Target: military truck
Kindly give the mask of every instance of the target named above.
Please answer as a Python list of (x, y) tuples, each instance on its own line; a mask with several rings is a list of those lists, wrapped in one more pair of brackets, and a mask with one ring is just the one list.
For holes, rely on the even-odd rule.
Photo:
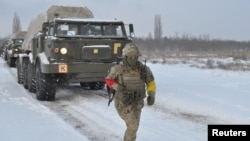
[(8, 60), (6, 59), (8, 58), (5, 59), (5, 49), (7, 46), (9, 42), (9, 40), (5, 39), (3, 44), (1, 45), (0, 54), (2, 58), (3, 56), (4, 60)]
[(27, 32), (25, 31), (19, 31), (15, 33), (10, 37), (9, 43), (6, 46), (4, 50), (5, 54), (4, 52), (4, 59), (8, 62), (6, 63), (10, 66), (8, 67), (15, 67), (16, 65), (16, 61), (20, 53), (24, 53), (22, 49), (21, 48), (23, 42)]
[[(92, 90), (99, 90), (105, 87), (104, 79), (110, 67), (115, 65), (118, 56), (121, 56), (121, 51), (125, 44), (132, 41), (133, 29), (133, 25), (131, 24), (125, 25), (121, 20), (102, 20), (93, 18), (93, 14), (89, 9), (81, 7), (52, 6), (47, 10), (46, 14), (39, 15), (37, 19), (31, 22), (31, 27), (28, 28), (28, 35), (22, 46), (26, 51), (26, 55), (19, 56), (17, 63), (17, 67), (18, 83), (20, 83), (31, 92), (35, 92), (37, 100), (44, 100), (51, 101), (55, 100), (56, 88), (59, 84), (78, 83), (82, 86), (87, 86)], [(41, 17), (46, 17), (44, 22)], [(30, 38), (29, 35), (35, 35)], [(78, 13), (83, 13), (82, 15)], [(36, 26), (40, 28), (35, 28)], [(34, 31), (39, 31), (35, 33)]]

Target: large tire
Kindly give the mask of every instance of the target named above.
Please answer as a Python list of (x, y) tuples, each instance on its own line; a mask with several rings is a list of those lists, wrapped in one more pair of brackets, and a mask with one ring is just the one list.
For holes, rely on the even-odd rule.
[(20, 60), (18, 58), (17, 63), (17, 81), (19, 84), (23, 84), (23, 76), (22, 69), (20, 64)]
[(89, 85), (90, 89), (93, 90), (102, 90), (104, 88), (105, 84), (104, 82), (90, 82)]
[(83, 87), (88, 87), (88, 84), (85, 82), (80, 82), (80, 86)]
[(25, 89), (28, 89), (28, 61), (29, 60), (25, 59), (23, 61), (23, 72), (22, 70), (23, 74), (23, 84)]
[(33, 93), (37, 92), (36, 91), (36, 85), (34, 77), (33, 76), (32, 65), (29, 61), (28, 65), (27, 69), (28, 67), (28, 76), (27, 74), (28, 80), (28, 90)]
[(41, 71), (40, 64), (37, 64), (36, 67), (36, 95), (37, 99), (43, 101), (45, 100), (50, 101), (54, 101), (55, 99), (56, 88), (56, 84), (54, 82), (53, 84), (53, 79), (51, 79), (50, 75), (46, 74), (43, 74)]
[(6, 62), (10, 68), (10, 59), (6, 54), (6, 59), (7, 57)]
[(91, 90), (102, 90), (104, 88), (105, 84), (104, 82), (80, 82), (80, 86), (85, 88), (86, 87), (87, 87)]
[(16, 59), (10, 58), (10, 56), (7, 60), (7, 65), (8, 63), (9, 67), (15, 67), (16, 65)]
[(7, 53), (8, 52), (4, 51), (4, 60), (7, 61)]

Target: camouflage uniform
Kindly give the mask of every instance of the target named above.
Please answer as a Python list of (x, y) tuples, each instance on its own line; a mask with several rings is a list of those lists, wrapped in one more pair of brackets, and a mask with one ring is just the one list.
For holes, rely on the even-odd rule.
[[(144, 105), (144, 98), (146, 97), (146, 93), (154, 98), (156, 88), (155, 84), (154, 77), (149, 67), (144, 65), (138, 61), (139, 51), (137, 47), (134, 44), (130, 43), (123, 48), (123, 55), (124, 59), (119, 64), (114, 66), (110, 69), (109, 73), (106, 78), (106, 83), (110, 88), (115, 90), (115, 94), (114, 98), (115, 102), (115, 107), (120, 117), (125, 121), (127, 128), (124, 137), (124, 141), (135, 141), (136, 137), (136, 133), (138, 129), (140, 121), (141, 110)], [(126, 58), (130, 56), (136, 56), (135, 61), (132, 66)], [(143, 71), (145, 72), (144, 75), (142, 75)]]

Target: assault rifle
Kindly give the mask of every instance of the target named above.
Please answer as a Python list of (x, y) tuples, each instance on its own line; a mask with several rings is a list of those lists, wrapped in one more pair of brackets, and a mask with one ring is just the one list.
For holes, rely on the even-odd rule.
[(141, 79), (146, 83), (147, 78), (146, 65), (146, 60), (145, 58), (144, 65), (141, 69)]
[(117, 64), (121, 63), (119, 62), (125, 57), (120, 56), (117, 56), (116, 61)]
[(115, 90), (112, 89), (107, 86), (106, 89), (107, 87), (108, 96), (109, 94), (108, 107), (112, 101), (113, 101), (115, 93)]

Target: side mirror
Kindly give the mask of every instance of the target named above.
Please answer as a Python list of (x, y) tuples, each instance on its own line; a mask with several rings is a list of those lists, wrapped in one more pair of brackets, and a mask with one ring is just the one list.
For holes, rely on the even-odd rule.
[(134, 38), (133, 37), (135, 36), (134, 31), (134, 29), (133, 24), (129, 24), (129, 27), (130, 37)]
[(129, 29), (130, 33), (133, 33), (134, 31), (133, 24), (129, 24)]

